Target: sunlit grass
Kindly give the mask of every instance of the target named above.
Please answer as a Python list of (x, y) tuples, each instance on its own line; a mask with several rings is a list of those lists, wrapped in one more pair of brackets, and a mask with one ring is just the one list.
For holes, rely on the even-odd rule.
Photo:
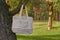
[(54, 20), (53, 25), (54, 28), (51, 30), (47, 30), (48, 27), (47, 22), (35, 21), (33, 23), (33, 33), (28, 35), (17, 34), (17, 39), (20, 40), (60, 40), (60, 22), (55, 22)]

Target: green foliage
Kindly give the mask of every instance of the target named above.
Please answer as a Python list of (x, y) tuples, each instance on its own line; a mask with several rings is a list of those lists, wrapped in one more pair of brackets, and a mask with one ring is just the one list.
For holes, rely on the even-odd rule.
[[(32, 7), (30, 6), (37, 5), (38, 6), (39, 4), (44, 11), (45, 13), (47, 10), (47, 4), (43, 2), (45, 1), (43, 0), (29, 0), (28, 4), (26, 5), (28, 8), (29, 16), (33, 16), (30, 9)], [(11, 6), (9, 10), (11, 11), (12, 10), (17, 7), (17, 6), (19, 2), (19, 0), (6, 0), (8, 5), (10, 5)], [(60, 12), (60, 0), (59, 0), (53, 4), (53, 9), (55, 9)], [(23, 1), (24, 1), (25, 0), (23, 0)]]
[(31, 12), (28, 12), (28, 16), (34, 17), (33, 16)]
[(55, 9), (60, 12), (60, 0), (57, 0), (59, 1), (55, 3), (54, 9)]
[(10, 5), (10, 9), (8, 10), (12, 10), (17, 7), (19, 0), (7, 0), (7, 4)]

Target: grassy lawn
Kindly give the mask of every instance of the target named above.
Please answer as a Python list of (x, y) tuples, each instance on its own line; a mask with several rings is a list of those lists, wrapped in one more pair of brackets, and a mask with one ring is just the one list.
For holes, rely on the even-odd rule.
[(48, 24), (47, 26), (47, 22), (44, 22), (37, 21), (33, 22), (33, 33), (29, 35), (17, 34), (17, 39), (20, 40), (60, 40), (60, 22), (53, 22), (53, 27), (55, 27), (51, 30), (47, 30)]

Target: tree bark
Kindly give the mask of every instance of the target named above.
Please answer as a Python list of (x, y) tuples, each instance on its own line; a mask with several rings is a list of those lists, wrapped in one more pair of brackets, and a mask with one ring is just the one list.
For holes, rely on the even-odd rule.
[[(0, 0), (0, 40), (17, 40), (16, 34), (13, 32), (12, 32), (11, 28), (12, 30), (12, 19), (13, 15), (14, 15), (21, 10), (20, 9), (20, 8), (23, 3), (21, 1), (23, 0), (20, 0), (19, 4), (16, 9), (12, 10), (14, 11), (9, 12), (9, 8), (10, 6), (6, 4), (5, 0)], [(27, 0), (25, 0), (24, 5), (29, 1)]]

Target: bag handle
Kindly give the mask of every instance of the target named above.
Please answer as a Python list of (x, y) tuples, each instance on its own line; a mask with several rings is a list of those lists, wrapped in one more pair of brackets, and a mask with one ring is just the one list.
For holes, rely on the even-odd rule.
[[(21, 8), (19, 13), (19, 17), (23, 16), (22, 15), (22, 12), (24, 4), (21, 6)], [(25, 5), (26, 16), (28, 17), (27, 7)]]

